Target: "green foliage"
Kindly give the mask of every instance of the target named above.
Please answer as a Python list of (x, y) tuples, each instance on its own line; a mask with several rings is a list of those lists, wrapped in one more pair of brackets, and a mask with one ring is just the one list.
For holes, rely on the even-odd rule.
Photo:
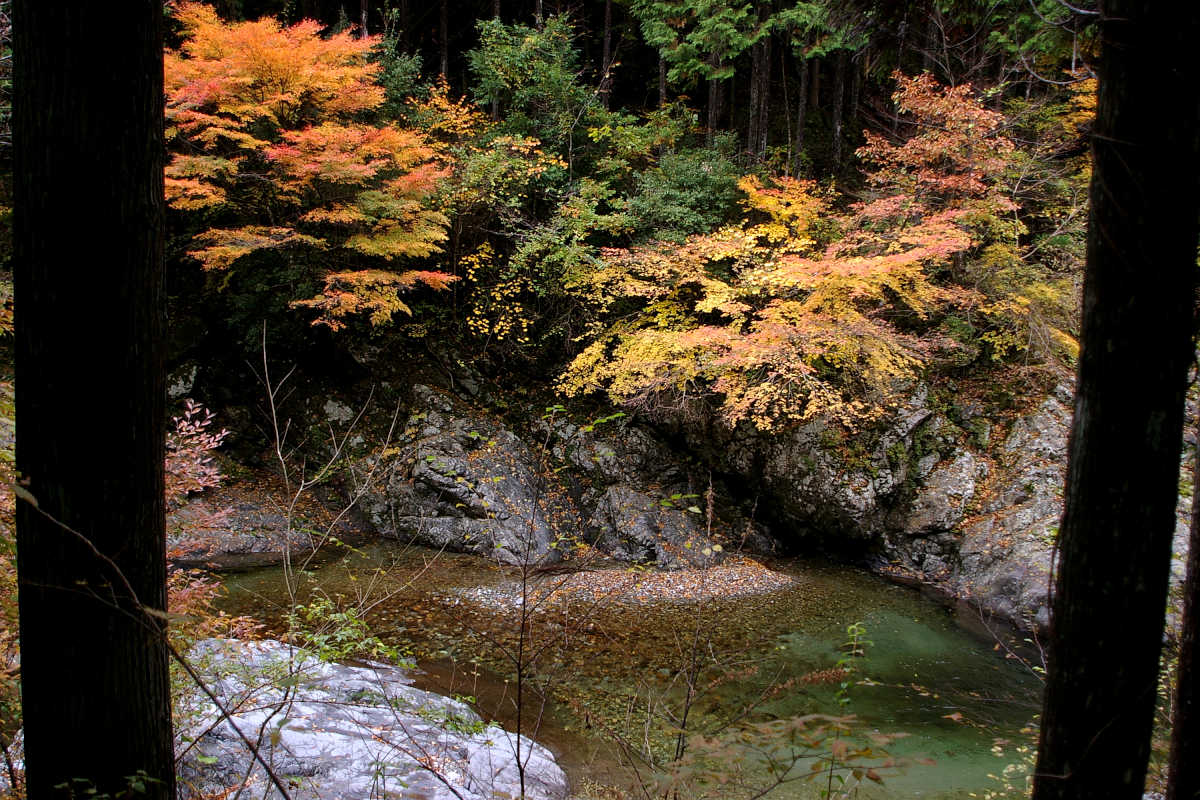
[(666, 154), (655, 167), (640, 174), (636, 181), (636, 192), (629, 200), (630, 217), (640, 238), (680, 242), (690, 235), (705, 233), (727, 221), (737, 209), (739, 170), (732, 158), (733, 137), (721, 137), (713, 148), (685, 149)]
[(720, 0), (632, 0), (631, 9), (639, 21), (645, 42), (658, 49), (669, 65), (668, 77), (671, 82), (685, 86), (694, 85), (697, 80), (726, 80), (734, 74), (734, 60), (766, 33), (767, 27), (760, 27), (752, 2), (731, 3)]
[(585, 128), (589, 113), (600, 107), (595, 91), (581, 83), (578, 76), (578, 61), (572, 41), (572, 27), (567, 17), (558, 14), (547, 19), (540, 30), (518, 24), (508, 25), (496, 19), (482, 20), (477, 24), (480, 46), (467, 54), (475, 80), (472, 90), (478, 103), (497, 103), (506, 111), (502, 129), (514, 135), (535, 138), (553, 149), (571, 164), (578, 144), (576, 140)]
[(357, 608), (343, 608), (326, 596), (315, 596), (306, 604), (299, 604), (289, 611), (285, 617), (288, 627), (287, 640), (312, 652), (319, 658), (326, 661), (339, 661), (358, 658), (380, 660), (401, 664), (409, 664), (407, 654), (400, 648), (385, 642), (373, 634)]

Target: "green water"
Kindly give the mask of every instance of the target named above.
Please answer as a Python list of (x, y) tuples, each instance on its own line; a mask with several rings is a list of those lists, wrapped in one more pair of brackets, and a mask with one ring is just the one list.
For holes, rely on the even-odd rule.
[[(990, 751), (996, 738), (1020, 739), (1019, 730), (1035, 715), (1040, 683), (1029, 670), (995, 649), (995, 642), (964, 629), (949, 611), (909, 590), (845, 567), (801, 561), (775, 562), (770, 566), (795, 578), (790, 587), (772, 593), (694, 603), (665, 602), (633, 605), (612, 600), (554, 605), (528, 618), (524, 629), (513, 594), (515, 574), (478, 558), (379, 542), (316, 567), (298, 579), (300, 601), (316, 590), (363, 606), (373, 634), (410, 648), (424, 672), (417, 682), (425, 688), (474, 697), (479, 712), (512, 728), (516, 722), (514, 658), (523, 641), (524, 678), (523, 731), (536, 724), (536, 738), (555, 751), (574, 784), (626, 785), (632, 780), (629, 753), (646, 753), (663, 762), (674, 752), (676, 728), (669, 718), (682, 715), (689, 676), (694, 687), (686, 725), (689, 732), (710, 733), (711, 756), (693, 779), (708, 787), (711, 798), (744, 798), (770, 782), (761, 753), (778, 745), (779, 739), (755, 735), (785, 720), (808, 714), (854, 715), (846, 742), (866, 744), (866, 733), (905, 734), (884, 746), (899, 766), (882, 769), (883, 786), (866, 785), (858, 797), (962, 798), (996, 785), (987, 776), (1007, 764)], [(287, 596), (279, 567), (227, 575), (226, 610), (253, 615), (278, 631)], [(846, 662), (846, 626), (857, 621), (866, 627), (865, 658), (848, 658), (854, 670), (848, 680), (822, 681), (821, 671)], [(771, 797), (815, 798), (828, 778), (818, 781), (795, 781), (776, 788)], [(718, 787), (711, 776), (723, 771), (740, 776), (737, 783)], [(828, 730), (811, 752), (827, 753), (835, 736)], [(878, 756), (859, 760), (866, 766), (883, 764)], [(533, 581), (552, 582), (561, 578), (546, 575)], [(479, 594), (499, 601), (478, 603)]]

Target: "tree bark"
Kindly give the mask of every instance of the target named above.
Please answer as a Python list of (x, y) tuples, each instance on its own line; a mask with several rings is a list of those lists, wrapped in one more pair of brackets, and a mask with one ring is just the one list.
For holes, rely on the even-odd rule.
[(609, 108), (612, 84), (612, 0), (605, 0), (602, 42), (601, 69), (601, 77), (599, 87), (600, 98), (604, 108)]
[(660, 52), (658, 62), (658, 92), (659, 108), (665, 107), (667, 103), (667, 70), (665, 57)]
[[(1051, 646), (1034, 791), (1035, 800), (1098, 798), (1141, 800), (1148, 758), (1173, 535), (1186, 374), (1191, 357), (1200, 185), (1200, 104), (1196, 99), (1197, 63), (1189, 48), (1200, 34), (1200, 6), (1108, 0), (1102, 4), (1100, 90), (1095, 124), (1081, 351), (1052, 621)], [(1156, 91), (1165, 83), (1190, 89), (1178, 103), (1161, 104)]]
[(442, 0), (440, 5), (439, 26), (440, 68), (440, 73), (443, 78), (448, 80), (449, 51), (448, 34), (448, 0)]
[(28, 798), (128, 794), (128, 778), (145, 773), (144, 798), (175, 797), (167, 654), (162, 624), (141, 608), (165, 609), (164, 489), (163, 52), (162, 3), (157, 0), (79, 4), (18, 0), (14, 4), (14, 273), (16, 288), (17, 465), (29, 491), (17, 504), (20, 627)]
[(808, 109), (819, 109), (820, 105), (821, 71), (822, 63), (818, 60), (811, 60), (809, 63), (809, 74), (808, 72), (809, 84)]
[(847, 51), (839, 50), (835, 56), (834, 83), (832, 104), (832, 154), (835, 171), (842, 166), (844, 106), (847, 65)]
[[(1181, 621), (1176, 693), (1173, 699), (1172, 735), (1168, 769), (1167, 800), (1197, 800), (1200, 796), (1200, 697), (1200, 687), (1197, 683), (1197, 645), (1200, 638), (1200, 562), (1200, 500), (1194, 488), (1192, 502), (1188, 560), (1184, 591), (1184, 604)], [(1195, 459), (1193, 463), (1193, 486), (1200, 477), (1200, 438), (1195, 444)], [(1195, 421), (1195, 434), (1200, 437), (1200, 416)]]
[(360, 38), (365, 39), (369, 36), (368, 35), (369, 0), (360, 0), (360, 20), (361, 27), (360, 34)]
[[(706, 137), (707, 143), (711, 146), (715, 140), (716, 129), (719, 117), (720, 105), (720, 91), (721, 85), (720, 81), (711, 77), (708, 82), (707, 117), (707, 133)], [(714, 62), (713, 66), (717, 66), (720, 64)]]
[[(765, 158), (768, 146), (771, 102), (771, 39), (768, 35), (762, 40), (763, 56), (763, 68), (759, 76), (760, 83), (759, 94), (760, 99), (758, 128), (759, 132), (759, 138), (757, 144), (757, 154), (760, 160)], [(786, 111), (787, 106), (785, 101), (784, 107)]]
[(751, 46), (751, 73), (749, 83), (749, 104), (747, 120), (746, 150), (753, 156), (757, 157), (757, 147), (760, 136), (759, 127), (761, 123), (761, 117), (760, 108), (763, 102), (761, 91), (761, 74), (764, 69), (762, 43), (760, 40)]
[(801, 57), (800, 66), (800, 81), (798, 93), (796, 116), (795, 153), (795, 174), (799, 176), (805, 137), (805, 128), (807, 113), (807, 106), (809, 94), (809, 82), (810, 68), (808, 59)]

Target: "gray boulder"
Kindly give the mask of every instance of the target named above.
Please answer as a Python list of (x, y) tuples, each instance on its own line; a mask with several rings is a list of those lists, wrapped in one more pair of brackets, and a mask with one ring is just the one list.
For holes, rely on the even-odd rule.
[(564, 800), (569, 792), (566, 777), (550, 752), (528, 738), (485, 725), (475, 713), (458, 701), (414, 688), (404, 670), (372, 662), (356, 667), (324, 663), (307, 653), (274, 641), (205, 640), (195, 647), (190, 657), (230, 716), (223, 716), (207, 697), (195, 691), (176, 723), (181, 797), (212, 796), (245, 782), (256, 797), (280, 797), (260, 763), (256, 760), (238, 732), (246, 736), (295, 800), (365, 800), (383, 797), (420, 797), (429, 800), (483, 800), (522, 796), (518, 760), (525, 768), (525, 797), (538, 800)]
[(655, 563), (663, 567), (704, 566), (714, 563), (720, 556), (720, 551), (714, 552), (700, 521), (699, 509), (692, 505), (690, 511), (666, 500), (658, 499), (623, 485), (607, 487), (597, 502), (589, 520), (589, 528), (595, 532), (595, 544), (601, 550), (619, 560), (638, 563)]
[(358, 506), (379, 534), (412, 539), (429, 546), (479, 554), (509, 564), (557, 562), (563, 540), (580, 531), (577, 520), (554, 474), (540, 461), (537, 452), (496, 419), (470, 409), (428, 386), (413, 386), (414, 412), (409, 418), (399, 443), (381, 455), (372, 456), (358, 468), (376, 478), (361, 498)]

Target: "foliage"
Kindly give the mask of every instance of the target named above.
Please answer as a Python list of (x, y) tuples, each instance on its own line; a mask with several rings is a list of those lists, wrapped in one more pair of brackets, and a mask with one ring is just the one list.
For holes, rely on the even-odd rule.
[(731, 3), (714, 0), (634, 0), (630, 8), (638, 19), (646, 43), (658, 49), (669, 66), (668, 78), (671, 82), (687, 85), (699, 80), (725, 80), (734, 74), (733, 60), (752, 45), (766, 30), (759, 27), (753, 5), (749, 2)]
[(189, 398), (184, 400), (183, 414), (173, 418), (174, 428), (168, 432), (166, 443), (165, 475), (166, 496), (168, 508), (177, 507), (191, 494), (220, 486), (221, 475), (218, 467), (214, 464), (211, 453), (220, 446), (229, 433), (227, 429), (211, 430), (215, 414)]
[(849, 426), (880, 414), (897, 381), (914, 376), (928, 350), (927, 344), (900, 330), (891, 320), (903, 314), (918, 322), (957, 299), (959, 293), (934, 285), (927, 271), (969, 246), (969, 237), (942, 216), (914, 223), (907, 216), (880, 231), (871, 225), (888, 221), (878, 208), (864, 209), (840, 221), (857, 229), (841, 240), (822, 246), (827, 205), (810, 183), (784, 178), (767, 187), (755, 179), (742, 180), (749, 214), (765, 219), (690, 238), (680, 246), (660, 245), (605, 252), (606, 266), (589, 275), (583, 290), (601, 316), (617, 316), (621, 320), (598, 336), (573, 362), (559, 385), (570, 395), (603, 387), (614, 400), (652, 411), (676, 407), (712, 392), (722, 395), (721, 414), (730, 425), (745, 420), (764, 430), (824, 415)]
[(342, 608), (330, 598), (318, 594), (306, 604), (299, 604), (287, 612), (286, 619), (288, 627), (287, 640), (313, 652), (319, 658), (326, 661), (339, 661), (354, 658), (385, 660), (394, 663), (403, 663), (407, 660), (401, 649), (385, 642), (373, 634), (357, 608)]
[[(359, 121), (385, 101), (385, 91), (374, 82), (381, 66), (367, 59), (377, 40), (342, 34), (321, 38), (318, 24), (308, 21), (286, 28), (271, 19), (227, 25), (208, 6), (185, 2), (176, 12), (185, 32), (182, 48), (166, 54), (167, 136), (172, 155), (165, 177), (170, 206), (191, 214), (203, 228), (189, 253), (208, 271), (219, 274), (261, 266), (260, 255), (273, 252), (297, 272), (322, 279), (325, 291), (310, 299), (292, 298), (294, 305), (318, 311), (315, 322), (339, 330), (349, 315), (365, 312), (376, 325), (409, 308), (393, 296), (419, 285), (443, 289), (454, 277), (425, 270), (395, 271), (398, 262), (429, 257), (446, 237), (447, 218), (428, 203), (438, 182), (447, 173), (423, 135), (411, 129)], [(326, 271), (313, 264), (316, 253), (337, 268)]]
[(598, 319), (589, 342), (561, 378), (560, 389), (571, 395), (603, 389), (613, 401), (655, 413), (680, 413), (715, 395), (726, 424), (748, 421), (764, 431), (821, 417), (851, 428), (881, 416), (935, 355), (969, 361), (985, 347), (994, 359), (1033, 350), (1035, 332), (1067, 349), (1073, 342), (1060, 321), (1071, 296), (1021, 260), (1018, 244), (1024, 228), (1002, 183), (1015, 146), (1000, 134), (1003, 117), (984, 108), (967, 87), (940, 88), (930, 77), (898, 78), (897, 103), (916, 122), (916, 133), (897, 144), (872, 134), (859, 154), (873, 169), (866, 178), (875, 193), (842, 212), (810, 182), (778, 177), (768, 184), (750, 176), (739, 181), (747, 211), (741, 225), (689, 237), (679, 244), (663, 243), (603, 251), (603, 264), (573, 284)]
[(567, 16), (557, 15), (547, 18), (539, 30), (518, 24), (508, 25), (498, 19), (480, 20), (477, 25), (480, 45), (467, 55), (475, 78), (473, 93), (479, 103), (493, 103), (507, 110), (502, 128), (513, 135), (534, 138), (552, 148), (570, 164), (574, 159), (577, 132), (582, 131), (589, 113), (600, 108), (596, 92), (580, 83), (577, 57), (572, 41), (572, 28)]
[(690, 235), (705, 233), (727, 221), (737, 208), (739, 171), (731, 156), (732, 140), (724, 136), (713, 148), (685, 149), (665, 154), (656, 166), (639, 174), (635, 193), (629, 199), (630, 215), (641, 238), (654, 238), (669, 241), (681, 241)]

